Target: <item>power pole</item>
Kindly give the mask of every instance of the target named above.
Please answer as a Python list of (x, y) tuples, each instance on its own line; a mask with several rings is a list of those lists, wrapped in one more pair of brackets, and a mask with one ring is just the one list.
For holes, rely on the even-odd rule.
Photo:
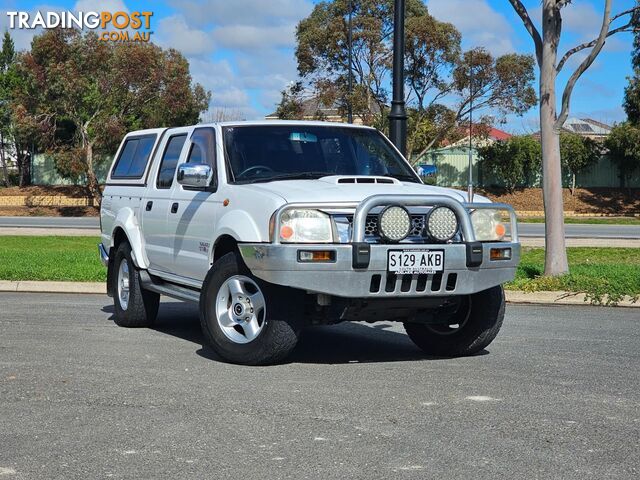
[(353, 44), (353, 27), (352, 22), (353, 8), (353, 4), (352, 0), (349, 0), (348, 5), (349, 10), (348, 17), (348, 62), (349, 66), (348, 75), (348, 98), (347, 102), (348, 106), (348, 123), (353, 123), (352, 93), (353, 87), (353, 71), (352, 66)]
[(393, 97), (391, 110), (388, 116), (390, 123), (390, 139), (402, 154), (406, 156), (407, 122), (407, 115), (405, 106), (404, 89), (404, 67), (405, 45), (404, 25), (405, 23), (405, 0), (395, 0), (394, 13), (393, 59)]

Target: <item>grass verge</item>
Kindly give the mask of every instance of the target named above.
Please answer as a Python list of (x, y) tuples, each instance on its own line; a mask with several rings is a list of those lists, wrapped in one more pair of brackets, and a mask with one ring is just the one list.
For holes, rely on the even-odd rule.
[[(592, 224), (599, 225), (597, 224), (610, 225), (640, 225), (640, 217), (569, 217), (565, 218), (565, 224)], [(520, 217), (517, 223), (544, 223), (544, 217)]]
[[(524, 247), (522, 251), (522, 257), (515, 280), (506, 285), (507, 289), (530, 291), (565, 291), (585, 293), (592, 303), (616, 303), (625, 296), (638, 298), (640, 294), (640, 249), (626, 248), (569, 248), (568, 253), (571, 272), (566, 276), (549, 278), (542, 277), (544, 262), (544, 249)], [(98, 259), (96, 245), (99, 240), (94, 237), (58, 237), (0, 236), (0, 280), (67, 281), (105, 282), (106, 271)]]
[(100, 240), (96, 237), (64, 237), (48, 236), (42, 237), (20, 236), (0, 236), (0, 280), (63, 281), (72, 281), (97, 282), (106, 280), (106, 270), (99, 261), (97, 250), (97, 244)]
[(627, 295), (636, 299), (640, 296), (640, 249), (628, 248), (595, 248), (583, 247), (567, 249), (570, 268), (570, 274), (558, 277), (542, 277), (544, 266), (544, 249), (524, 247), (522, 251), (522, 258), (514, 281), (507, 284), (506, 288), (531, 292), (538, 291), (564, 291), (585, 293), (589, 302), (597, 304), (615, 304)]

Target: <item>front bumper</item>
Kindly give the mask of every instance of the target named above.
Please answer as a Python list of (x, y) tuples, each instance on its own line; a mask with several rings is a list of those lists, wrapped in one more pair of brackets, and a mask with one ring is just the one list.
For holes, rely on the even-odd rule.
[[(240, 244), (240, 251), (245, 263), (254, 275), (261, 279), (271, 283), (339, 297), (354, 298), (413, 297), (466, 295), (485, 290), (511, 280), (515, 277), (516, 268), (520, 258), (520, 243), (490, 242), (482, 244), (482, 263), (476, 267), (469, 267), (466, 244), (422, 245), (396, 245), (374, 244), (370, 246), (369, 266), (365, 269), (353, 268), (353, 244), (312, 245), (304, 244)], [(415, 248), (444, 250), (444, 272), (432, 275), (396, 275), (387, 272), (387, 262), (388, 250), (411, 249)], [(321, 263), (298, 262), (298, 250), (335, 250), (335, 262)], [(490, 260), (490, 248), (511, 248), (512, 254), (510, 260)]]

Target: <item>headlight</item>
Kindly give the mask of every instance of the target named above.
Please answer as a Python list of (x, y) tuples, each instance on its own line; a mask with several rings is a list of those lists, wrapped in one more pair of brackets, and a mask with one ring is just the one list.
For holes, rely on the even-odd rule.
[(383, 210), (379, 216), (378, 227), (381, 235), (386, 241), (398, 242), (404, 239), (410, 232), (412, 224), (410, 215), (405, 208), (398, 206), (389, 206)]
[(279, 229), (279, 237), (281, 242), (288, 243), (331, 243), (333, 240), (330, 216), (317, 210), (305, 209), (292, 209), (286, 211), (281, 215)]
[(477, 209), (471, 213), (471, 219), (476, 238), (479, 241), (499, 241), (503, 239), (506, 233), (505, 225), (502, 222), (501, 215), (499, 210), (485, 209)]
[(433, 238), (439, 241), (444, 242), (451, 240), (456, 234), (458, 230), (458, 221), (455, 213), (452, 209), (442, 206), (433, 208), (428, 215), (426, 225), (428, 235)]

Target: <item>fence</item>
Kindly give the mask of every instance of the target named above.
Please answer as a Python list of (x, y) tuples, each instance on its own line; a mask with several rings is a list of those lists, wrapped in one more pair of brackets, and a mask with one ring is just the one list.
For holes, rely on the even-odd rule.
[[(34, 154), (31, 169), (31, 177), (33, 185), (73, 185), (78, 184), (82, 185), (86, 183), (85, 179), (81, 178), (76, 182), (65, 178), (60, 175), (56, 169), (53, 157), (43, 154)], [(96, 156), (94, 163), (95, 172), (99, 183), (104, 183), (106, 179), (113, 157), (111, 156)]]
[[(437, 185), (441, 186), (462, 187), (467, 185), (469, 155), (467, 148), (445, 148), (429, 152), (425, 155), (420, 163), (435, 165), (437, 169), (436, 180)], [(585, 188), (594, 187), (601, 187), (620, 188), (621, 182), (618, 168), (607, 156), (603, 156), (591, 169), (576, 175), (576, 186)], [(478, 186), (483, 187), (502, 186), (500, 180), (478, 168), (479, 157), (475, 148), (472, 152), (473, 172), (474, 183)], [(640, 173), (636, 173), (625, 186), (635, 188), (640, 188)], [(571, 177), (568, 173), (563, 176), (563, 183), (567, 188), (571, 183)], [(540, 187), (540, 178), (536, 178), (528, 187)]]
[[(433, 165), (437, 168), (436, 182), (439, 186), (462, 187), (467, 185), (468, 169), (468, 149), (464, 148), (434, 150), (427, 153), (419, 163)], [(617, 166), (607, 157), (603, 156), (589, 171), (578, 174), (576, 178), (576, 187), (601, 187), (620, 188), (620, 178)], [(84, 179), (74, 182), (64, 178), (56, 171), (54, 158), (43, 154), (36, 154), (33, 159), (32, 168), (32, 182), (37, 185), (71, 185), (75, 183), (84, 184)], [(494, 177), (478, 168), (479, 158), (474, 148), (473, 153), (473, 176), (476, 186), (484, 187), (501, 186), (500, 179)], [(99, 183), (104, 183), (112, 160), (111, 156), (96, 157), (95, 168)], [(636, 173), (627, 186), (640, 189), (640, 173)], [(571, 180), (570, 175), (564, 175), (563, 182), (566, 187), (570, 186)], [(539, 177), (528, 187), (540, 187)]]

